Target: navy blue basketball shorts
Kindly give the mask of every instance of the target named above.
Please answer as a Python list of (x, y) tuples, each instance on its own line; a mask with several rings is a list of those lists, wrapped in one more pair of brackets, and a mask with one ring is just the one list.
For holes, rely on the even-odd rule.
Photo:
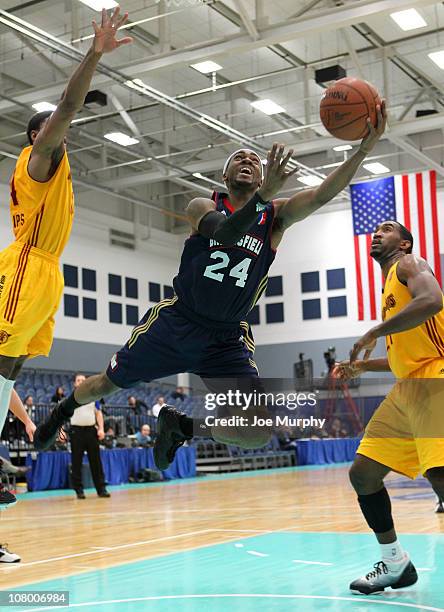
[(177, 297), (161, 301), (148, 311), (134, 329), (128, 342), (112, 357), (106, 372), (109, 379), (119, 388), (129, 388), (140, 381), (149, 382), (156, 379), (183, 372), (194, 373), (204, 379), (258, 377), (257, 367), (253, 359), (254, 351), (254, 340), (248, 323), (242, 321), (238, 327), (229, 329), (218, 329), (205, 327), (185, 317), (176, 307)]

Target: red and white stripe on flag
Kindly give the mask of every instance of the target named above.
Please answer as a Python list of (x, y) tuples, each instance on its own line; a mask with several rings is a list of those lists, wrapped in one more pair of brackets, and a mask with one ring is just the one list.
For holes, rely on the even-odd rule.
[(427, 172), (399, 176), (395, 176), (395, 192), (397, 221), (406, 226), (412, 233), (414, 240), (414, 253), (427, 260), (439, 283), (442, 287), (442, 274), (440, 258), (439, 229), (437, 204), (436, 173), (433, 169)]
[[(436, 182), (436, 171), (428, 171), (420, 173), (395, 176), (396, 219), (411, 231), (414, 239), (414, 245), (413, 252), (427, 260), (441, 287), (442, 285), (442, 275), (440, 255), (439, 233)], [(354, 235), (354, 240), (357, 292), (358, 320), (375, 320), (379, 318), (381, 297), (383, 282), (380, 267), (369, 255), (372, 234)]]
[(354, 235), (355, 261), (356, 270), (357, 290), (358, 320), (375, 320), (379, 318), (380, 306), (383, 283), (380, 266), (369, 256), (372, 234)]

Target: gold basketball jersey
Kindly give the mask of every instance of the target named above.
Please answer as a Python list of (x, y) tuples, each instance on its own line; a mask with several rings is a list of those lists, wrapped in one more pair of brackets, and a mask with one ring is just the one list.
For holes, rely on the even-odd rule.
[[(386, 342), (387, 354), (391, 370), (397, 378), (405, 378), (431, 361), (444, 358), (444, 309), (424, 323), (410, 330), (386, 336)], [(398, 261), (391, 267), (386, 280), (382, 297), (382, 320), (388, 320), (399, 312), (413, 299), (407, 287), (399, 281), (397, 274)]]
[(17, 162), (10, 184), (11, 191), (10, 204), (10, 211), (14, 234), (17, 241), (22, 242), (56, 256), (60, 256), (68, 240), (71, 231), (74, 213), (74, 200), (70, 167), (66, 151), (53, 177), (48, 182), (39, 182), (31, 178), (28, 172), (28, 164), (32, 149), (32, 145), (23, 150)]

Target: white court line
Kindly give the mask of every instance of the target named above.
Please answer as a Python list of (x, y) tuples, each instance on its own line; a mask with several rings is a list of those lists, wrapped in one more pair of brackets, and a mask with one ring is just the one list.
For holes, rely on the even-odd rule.
[(134, 602), (151, 601), (174, 600), (205, 599), (228, 598), (254, 598), (281, 599), (323, 600), (336, 601), (346, 601), (353, 602), (361, 606), (363, 602), (370, 604), (404, 607), (422, 611), (433, 612), (444, 612), (444, 609), (420, 604), (405, 603), (396, 601), (372, 600), (365, 597), (356, 596), (350, 597), (314, 595), (261, 594), (193, 594), (191, 595), (178, 595), (156, 596), (110, 600), (104, 601), (97, 601), (72, 604), (68, 606), (54, 606), (43, 608), (41, 607), (28, 610), (28, 612), (42, 612), (46, 610), (51, 610), (84, 607), (89, 606), (92, 610), (96, 606)]
[(291, 561), (294, 563), (308, 564), (312, 565), (331, 566), (333, 565), (333, 563), (321, 562), (316, 561), (296, 560)]
[[(42, 564), (79, 557), (97, 554), (106, 550), (109, 551), (134, 547), (146, 544), (171, 540), (179, 538), (220, 531), (226, 532), (243, 533), (259, 533), (263, 535), (276, 532), (270, 531), (248, 530), (237, 530), (210, 528), (197, 531), (190, 532), (143, 541), (119, 545), (111, 547), (91, 547), (92, 550), (56, 557), (29, 562), (26, 563), (14, 564), (14, 568), (24, 567)], [(196, 547), (194, 546), (188, 550), (194, 550), (197, 548), (202, 548), (202, 546)], [(205, 544), (203, 547), (215, 545), (213, 544)], [(228, 541), (220, 543), (230, 543)]]
[[(142, 545), (165, 541), (207, 533), (215, 530), (211, 529), (198, 530), (200, 531), (189, 532), (148, 540), (114, 546), (107, 549), (110, 550), (115, 550), (134, 547)], [(97, 554), (103, 551), (99, 550), (90, 550), (82, 552), (58, 557), (51, 558), (25, 563), (21, 563), (19, 567), (25, 567), (73, 558)]]
[(249, 554), (254, 556), (263, 557), (267, 557), (270, 555), (266, 554), (251, 550), (247, 551), (245, 551)]
[(92, 546), (93, 547), (89, 547), (93, 550), (102, 551), (100, 552), (112, 550), (112, 548), (108, 547)]

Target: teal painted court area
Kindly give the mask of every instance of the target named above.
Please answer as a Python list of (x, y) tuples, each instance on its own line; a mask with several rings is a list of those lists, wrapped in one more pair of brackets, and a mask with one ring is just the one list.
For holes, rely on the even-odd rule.
[[(288, 610), (342, 612), (363, 612), (376, 611), (398, 612), (412, 610), (444, 612), (444, 569), (442, 562), (444, 535), (402, 535), (402, 541), (417, 567), (420, 579), (416, 585), (402, 591), (388, 590), (385, 594), (368, 597), (351, 595), (348, 590), (350, 580), (370, 570), (372, 564), (378, 560), (378, 548), (372, 535), (347, 533), (324, 533), (271, 532), (258, 536), (243, 538), (237, 540), (118, 566), (102, 570), (78, 574), (61, 579), (35, 583), (15, 590), (69, 590), (71, 603), (68, 609), (137, 612), (203, 611), (220, 612), (264, 612)], [(46, 610), (63, 609), (54, 607), (26, 608), (20, 607), (13, 610)]]

